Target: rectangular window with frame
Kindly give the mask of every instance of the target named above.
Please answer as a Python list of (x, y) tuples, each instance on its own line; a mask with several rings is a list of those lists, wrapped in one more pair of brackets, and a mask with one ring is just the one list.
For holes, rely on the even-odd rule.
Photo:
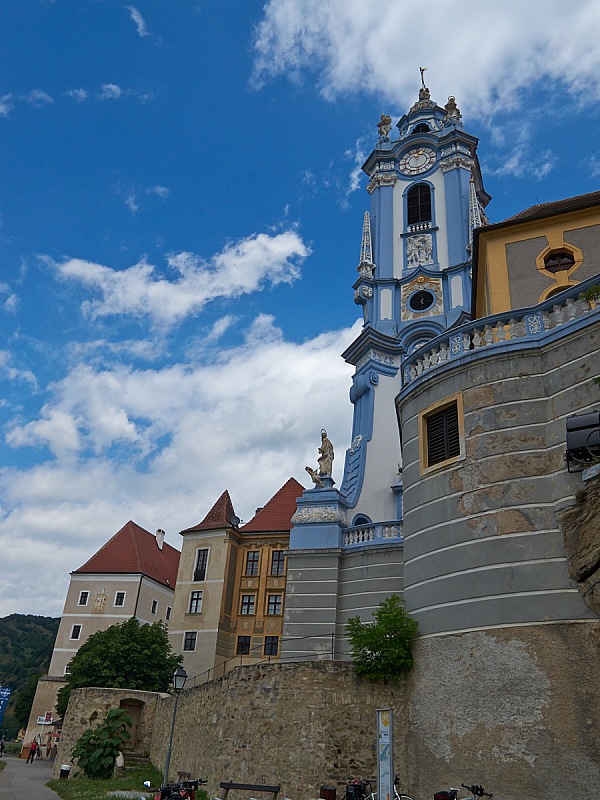
[(206, 577), (207, 566), (209, 550), (207, 549), (201, 549), (197, 551), (196, 564), (194, 575), (194, 581), (204, 581)]
[(245, 576), (254, 576), (259, 574), (259, 569), (260, 551), (249, 551), (247, 554), (246, 559)]
[(71, 669), (70, 665), (68, 665), (64, 667), (64, 675), (70, 675), (71, 673)]
[(157, 612), (158, 602), (157, 600), (152, 600), (151, 607), (151, 614), (156, 615)]
[(121, 591), (117, 591), (115, 595), (114, 606), (118, 606), (121, 607), (125, 605), (125, 601), (126, 593)]
[(195, 651), (196, 647), (197, 635), (197, 631), (189, 631), (184, 633), (183, 651), (188, 652)]
[(172, 607), (168, 606), (167, 605), (165, 617), (166, 621), (170, 621), (172, 612)]
[(81, 606), (87, 606), (89, 597), (89, 592), (87, 591), (81, 591), (79, 597), (78, 605)]
[(267, 611), (267, 615), (281, 615), (282, 611), (282, 595), (268, 595)]
[(190, 594), (189, 608), (188, 613), (193, 614), (200, 614), (202, 609), (202, 605), (203, 591), (191, 591)]
[(285, 575), (285, 556), (283, 550), (276, 550), (272, 552), (271, 567), (271, 575), (276, 576)]
[(458, 394), (425, 410), (419, 415), (420, 437), (420, 450), (421, 470), (425, 471), (452, 463), (462, 457), (464, 453), (464, 429), (462, 395)]
[(242, 595), (241, 602), (240, 615), (255, 615), (255, 595), (253, 594), (251, 595)]
[(264, 644), (264, 656), (277, 656), (278, 652), (278, 646), (279, 636), (266, 636)]
[(251, 636), (238, 636), (237, 640), (236, 655), (246, 655), (250, 654), (251, 648)]
[(72, 627), (70, 638), (72, 640), (80, 640), (82, 626), (79, 624), (74, 624)]

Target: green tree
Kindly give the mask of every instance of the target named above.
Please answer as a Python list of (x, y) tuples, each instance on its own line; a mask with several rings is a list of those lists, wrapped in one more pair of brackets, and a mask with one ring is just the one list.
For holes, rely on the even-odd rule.
[(132, 721), (128, 714), (122, 709), (112, 709), (107, 714), (102, 724), (91, 730), (85, 731), (76, 744), (71, 755), (78, 761), (78, 765), (85, 773), (87, 777), (102, 779), (110, 778), (113, 772), (117, 756), (123, 745), (131, 736), (126, 728), (131, 726)]
[(19, 728), (23, 728), (27, 726), (37, 686), (39, 675), (32, 675), (17, 692), (13, 708), (13, 714), (18, 724)]
[(405, 612), (402, 601), (397, 595), (391, 595), (379, 604), (377, 610), (373, 612), (374, 623), (363, 623), (358, 616), (349, 619), (346, 626), (346, 632), (350, 642), (353, 662), (357, 673), (369, 679), (389, 681), (398, 679), (411, 669), (413, 665), (412, 646), (417, 635), (418, 624)]
[(173, 654), (169, 641), (166, 626), (161, 622), (150, 625), (141, 623), (133, 616), (127, 621), (91, 635), (70, 661), (70, 672), (67, 678), (67, 683), (58, 693), (57, 709), (60, 716), (64, 716), (71, 691), (76, 688), (93, 686), (98, 687), (136, 689), (151, 691), (166, 691), (171, 687), (173, 672), (182, 664), (183, 656)]

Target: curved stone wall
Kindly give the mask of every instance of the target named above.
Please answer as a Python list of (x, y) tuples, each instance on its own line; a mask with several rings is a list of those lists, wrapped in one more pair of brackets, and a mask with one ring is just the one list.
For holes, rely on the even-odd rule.
[[(598, 617), (584, 602), (569, 574), (566, 554), (556, 516), (559, 510), (573, 504), (582, 482), (580, 474), (568, 474), (565, 462), (565, 418), (599, 403), (598, 386), (592, 381), (600, 343), (598, 320), (593, 324), (562, 331), (547, 344), (532, 348), (507, 347), (502, 351), (477, 352), (439, 370), (431, 370), (423, 381), (399, 397), (397, 405), (403, 443), (405, 598), (407, 610), (418, 620), (421, 634), (434, 635), (510, 625), (593, 619)], [(461, 458), (450, 465), (422, 473), (419, 457), (419, 412), (454, 395), (461, 395), (464, 408), (464, 438)]]

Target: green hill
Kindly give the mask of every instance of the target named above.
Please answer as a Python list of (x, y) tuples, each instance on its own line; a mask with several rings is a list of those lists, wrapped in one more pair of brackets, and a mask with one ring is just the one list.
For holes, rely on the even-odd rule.
[(46, 672), (49, 664), (60, 619), (56, 618), (28, 615), (13, 614), (0, 619), (0, 685), (12, 687), (11, 698), (1, 726), (13, 736), (18, 728), (18, 723), (14, 721), (12, 712), (20, 691), (29, 680), (33, 681)]

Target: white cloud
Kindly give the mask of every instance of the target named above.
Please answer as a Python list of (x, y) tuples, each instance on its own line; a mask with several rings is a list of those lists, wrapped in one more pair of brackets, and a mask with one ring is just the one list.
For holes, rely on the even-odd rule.
[(7, 379), (11, 381), (24, 381), (30, 385), (30, 387), (37, 388), (37, 381), (34, 374), (29, 369), (21, 369), (14, 366), (12, 354), (6, 350), (0, 350), (0, 379)]
[(154, 194), (162, 198), (167, 198), (171, 192), (168, 188), (161, 186), (156, 186), (145, 190), (147, 194)]
[[(130, 518), (150, 530), (165, 528), (170, 543), (179, 546), (177, 531), (201, 520), (224, 489), (229, 489), (237, 514), (246, 520), (293, 475), (308, 488), (304, 465), (316, 467), (321, 427), (326, 427), (336, 449), (334, 477), (340, 485), (345, 449), (350, 444), (352, 407), (347, 398), (352, 370), (338, 355), (360, 331), (360, 322), (350, 329), (326, 333), (300, 344), (286, 341), (269, 316), (261, 315), (251, 325), (241, 346), (221, 352), (215, 363), (177, 363), (158, 369), (136, 370), (120, 365), (105, 369), (79, 364), (52, 388), (52, 395), (37, 419), (12, 429), (9, 437), (11, 446), (50, 446), (55, 458), (30, 469), (5, 469), (0, 472), (0, 492), (5, 506), (0, 515), (0, 547), (9, 579), (0, 586), (0, 615), (23, 610), (23, 595), (15, 587), (32, 584), (44, 587), (44, 614), (59, 614), (64, 600), (67, 572), (78, 567)], [(19, 556), (23, 547), (36, 550), (26, 562)], [(9, 546), (18, 536), (19, 548)]]
[(43, 417), (39, 420), (31, 422), (22, 427), (16, 426), (6, 434), (6, 443), (13, 447), (47, 445), (54, 455), (59, 458), (67, 458), (78, 452), (80, 445), (76, 420), (69, 414), (57, 409), (43, 409)]
[(594, 0), (582, 0), (575, 4), (566, 4), (561, 0), (538, 0), (525, 4), (517, 0), (505, 0), (501, 4), (475, 3), (465, 0), (450, 4), (443, 0), (433, 0), (422, 15), (409, 0), (379, 0), (378, 4), (355, 0), (267, 0), (263, 18), (255, 31), (255, 84), (283, 74), (296, 81), (308, 70), (318, 75), (322, 92), (327, 97), (351, 91), (373, 91), (403, 109), (414, 100), (419, 65), (428, 67), (428, 82), (435, 98), (444, 100), (447, 95), (454, 94), (471, 116), (484, 115), (494, 108), (515, 106), (522, 91), (537, 83), (556, 82), (591, 101), (600, 97), (600, 49), (596, 41), (600, 23), (600, 5)]
[(122, 271), (79, 259), (70, 259), (58, 264), (46, 257), (46, 262), (55, 267), (61, 277), (73, 281), (101, 294), (101, 299), (84, 301), (81, 310), (93, 318), (124, 314), (150, 317), (157, 326), (168, 327), (177, 324), (188, 315), (199, 313), (206, 304), (215, 298), (236, 297), (256, 291), (267, 285), (292, 282), (300, 275), (300, 264), (311, 252), (296, 232), (291, 230), (273, 236), (257, 234), (227, 246), (207, 262), (190, 253), (179, 253), (168, 258), (168, 264), (176, 278), (171, 280), (159, 275), (155, 268), (144, 260)]
[(67, 96), (71, 97), (79, 102), (82, 102), (86, 100), (88, 96), (88, 91), (82, 88), (72, 89), (66, 92)]
[(148, 29), (146, 23), (138, 9), (133, 6), (124, 6), (129, 11), (132, 20), (136, 26), (138, 35), (142, 38), (152, 36)]
[(100, 90), (97, 94), (98, 99), (105, 100), (112, 99), (116, 99), (120, 98), (123, 94), (123, 90), (118, 85), (111, 83), (103, 83)]
[(135, 192), (130, 192), (127, 196), (124, 202), (127, 207), (134, 215), (139, 209), (139, 207), (136, 198)]
[(21, 99), (27, 102), (34, 107), (39, 108), (55, 103), (54, 102), (53, 98), (45, 92), (39, 89), (31, 90), (28, 95), (23, 96)]
[(8, 117), (14, 108), (13, 95), (9, 93), (0, 97), (0, 116)]

